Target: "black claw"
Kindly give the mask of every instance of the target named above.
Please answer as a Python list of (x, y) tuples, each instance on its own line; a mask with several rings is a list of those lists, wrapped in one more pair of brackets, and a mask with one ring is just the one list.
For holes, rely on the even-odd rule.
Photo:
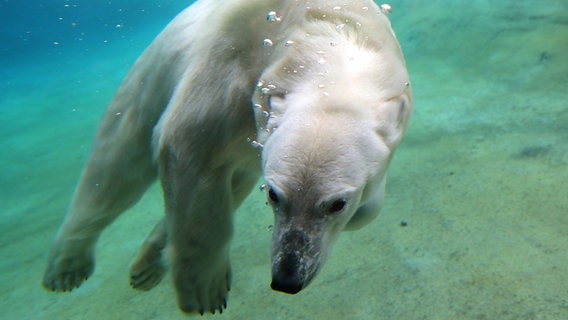
[(204, 314), (204, 309), (202, 308), (200, 310), (199, 308), (199, 313), (202, 317)]
[(223, 300), (223, 308), (225, 308), (226, 310), (227, 306), (227, 301), (225, 297)]

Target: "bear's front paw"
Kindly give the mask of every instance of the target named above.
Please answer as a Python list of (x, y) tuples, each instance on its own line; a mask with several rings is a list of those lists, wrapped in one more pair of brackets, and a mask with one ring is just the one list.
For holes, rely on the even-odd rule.
[(79, 287), (94, 271), (94, 258), (92, 254), (82, 254), (80, 255), (61, 252), (52, 254), (45, 272), (42, 283), (44, 287), (48, 290), (56, 292), (67, 292)]
[(177, 291), (178, 301), (179, 308), (185, 313), (193, 313), (197, 312), (202, 315), (206, 312), (213, 314), (217, 312), (222, 313), (227, 307), (227, 303), (228, 291), (230, 291), (231, 275), (231, 270), (228, 262), (221, 265), (213, 266), (206, 268), (202, 266), (196, 267), (190, 263), (185, 265), (187, 268), (179, 267), (174, 269), (174, 280)]

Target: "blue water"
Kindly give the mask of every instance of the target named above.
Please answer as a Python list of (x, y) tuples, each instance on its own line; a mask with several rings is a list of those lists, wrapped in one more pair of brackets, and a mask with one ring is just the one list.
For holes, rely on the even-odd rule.
[[(568, 319), (568, 64), (568, 3), (564, 0), (528, 1), (402, 0), (390, 2), (394, 9), (390, 17), (406, 56), (415, 96), (415, 112), (409, 130), (390, 167), (386, 204), (378, 219), (363, 230), (342, 235), (322, 273), (308, 289), (293, 297), (270, 291), (269, 251), (271, 215), (259, 192), (253, 193), (237, 214), (236, 234), (232, 251), (234, 282), (224, 319)], [(47, 294), (40, 285), (50, 243), (63, 217), (89, 151), (99, 119), (119, 84), (138, 56), (167, 23), (192, 1), (26, 1), (0, 0), (0, 189), (0, 308), (3, 319), (181, 319), (169, 278), (147, 294), (134, 291), (128, 286), (128, 269), (145, 237), (163, 212), (159, 186), (153, 187), (142, 201), (104, 232), (98, 247), (96, 272), (84, 286), (70, 294)], [(403, 218), (409, 225), (400, 227)]]

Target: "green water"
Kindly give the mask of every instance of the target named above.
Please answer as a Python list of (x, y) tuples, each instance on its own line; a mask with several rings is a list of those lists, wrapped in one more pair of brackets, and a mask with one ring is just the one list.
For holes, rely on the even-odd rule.
[[(391, 19), (406, 56), (415, 96), (415, 112), (407, 134), (390, 167), (386, 203), (378, 219), (361, 231), (342, 234), (329, 261), (311, 286), (294, 297), (270, 291), (270, 244), (272, 215), (260, 191), (254, 191), (237, 213), (236, 234), (232, 248), (233, 284), (228, 307), (222, 319), (568, 319), (568, 9), (568, 2), (562, 0), (526, 1), (391, 1)], [(97, 18), (83, 32), (83, 41), (72, 31), (55, 44), (58, 33), (37, 36), (37, 44), (21, 43), (24, 32), (14, 20), (1, 22), (5, 47), (0, 50), (0, 150), (0, 204), (0, 308), (3, 319), (181, 319), (170, 278), (148, 293), (134, 291), (128, 285), (128, 269), (145, 237), (163, 213), (160, 186), (154, 186), (140, 202), (103, 233), (97, 248), (97, 269), (87, 283), (69, 295), (44, 292), (40, 284), (50, 244), (63, 217), (91, 145), (98, 119), (136, 57), (175, 13), (186, 5), (183, 1), (164, 1), (155, 13), (134, 19), (140, 8), (112, 21), (129, 27), (105, 43), (105, 30), (97, 30)], [(31, 1), (16, 19), (41, 24), (39, 1)], [(104, 4), (97, 17), (113, 16), (118, 10)], [(17, 5), (8, 6), (0, 3), (0, 13), (4, 19)], [(42, 18), (58, 20), (57, 10), (51, 16), (43, 10)], [(66, 0), (51, 5), (64, 11)]]

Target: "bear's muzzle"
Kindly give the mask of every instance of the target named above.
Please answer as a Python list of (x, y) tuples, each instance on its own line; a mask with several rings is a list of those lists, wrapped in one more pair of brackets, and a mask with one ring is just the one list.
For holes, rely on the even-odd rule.
[(277, 264), (273, 264), (271, 288), (276, 291), (279, 291), (290, 294), (295, 294), (302, 290), (304, 286), (304, 276), (302, 270), (305, 270), (305, 266), (302, 265), (300, 257), (296, 254), (289, 254), (281, 259)]
[(317, 272), (319, 263), (319, 241), (314, 241), (306, 233), (299, 230), (290, 230), (285, 232), (281, 237), (276, 237), (273, 246), (272, 273), (271, 289), (290, 294), (296, 294), (309, 284)]

